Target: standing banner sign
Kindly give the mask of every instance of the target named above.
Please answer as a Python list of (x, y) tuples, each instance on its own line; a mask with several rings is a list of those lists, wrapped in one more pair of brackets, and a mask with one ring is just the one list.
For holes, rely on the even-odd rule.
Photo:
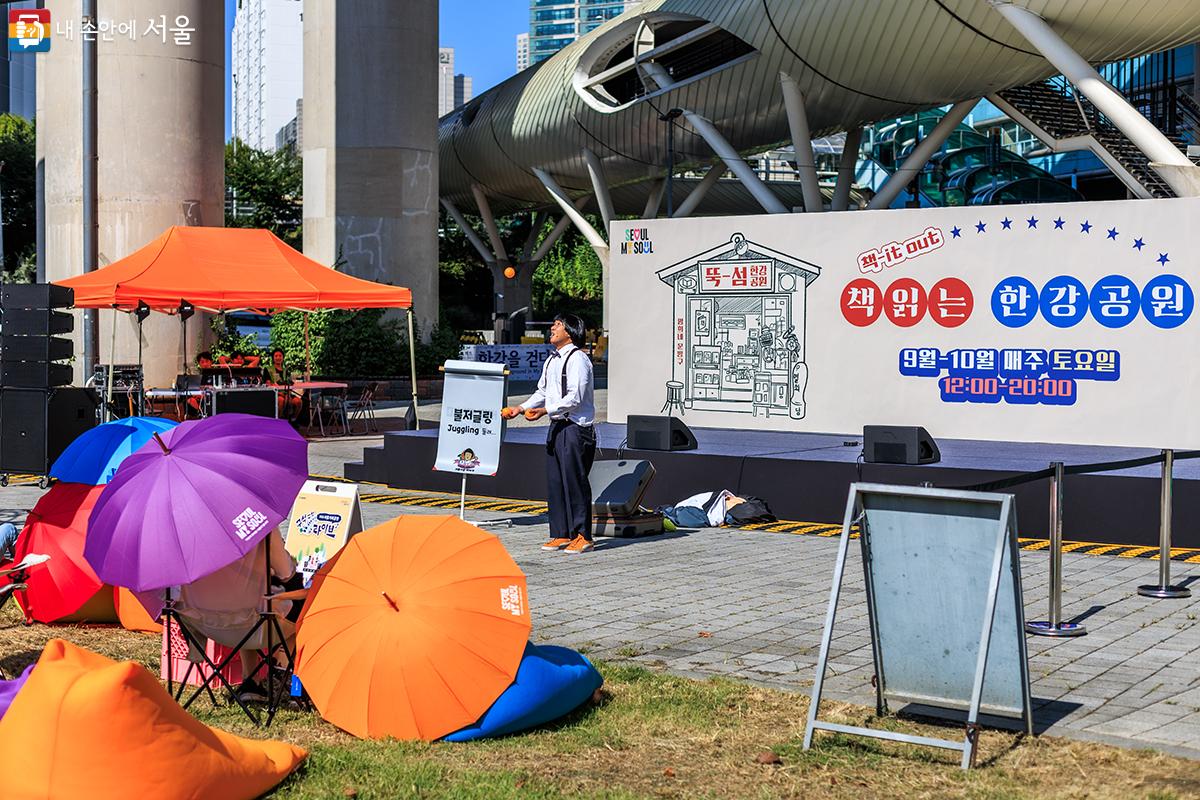
[[(803, 746), (807, 750), (817, 729), (880, 738), (961, 751), (964, 770), (973, 763), (978, 741), (978, 719), (981, 712), (1021, 719), (1032, 736), (1032, 715), (1015, 510), (1012, 495), (854, 483), (850, 489)], [(887, 713), (889, 700), (966, 712), (964, 740), (954, 741), (821, 721), (817, 718), (852, 532), (858, 526), (874, 664), (878, 714)]]
[(358, 484), (327, 483), (309, 480), (304, 484), (294, 503), (290, 516), (285, 545), (286, 549), (297, 561), (298, 569), (304, 576), (304, 586), (309, 586), (314, 574), (325, 562), (342, 548), (351, 536), (362, 531), (363, 526)]
[[(504, 422), (499, 413), (507, 401), (507, 370), (503, 364), (452, 360), (447, 360), (441, 369), (445, 373), (441, 418), (434, 470), (462, 474), (462, 496), (465, 503), (466, 476), (473, 475), (494, 476), (498, 470)], [(464, 510), (460, 502), (460, 517)]]
[(1200, 374), (1189, 362), (1200, 343), (1195, 293), (1200, 289), (1200, 198), (1172, 199), (649, 220), (612, 222), (609, 420), (659, 412), (667, 404), (693, 427), (847, 433), (861, 430), (864, 424), (923, 425), (936, 437), (1163, 448), (1200, 448), (1200, 417), (1194, 410)]

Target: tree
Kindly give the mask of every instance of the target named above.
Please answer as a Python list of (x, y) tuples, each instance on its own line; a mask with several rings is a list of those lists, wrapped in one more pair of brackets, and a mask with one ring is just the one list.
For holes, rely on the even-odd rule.
[(266, 228), (297, 249), (301, 246), (302, 198), (302, 162), (291, 147), (270, 151), (257, 150), (235, 139), (226, 144), (225, 153), (226, 205), (225, 223), (227, 227)]
[(14, 279), (28, 281), (33, 279), (31, 266), (36, 263), (36, 215), (35, 192), (36, 161), (35, 152), (35, 127), (33, 122), (12, 114), (0, 114), (0, 200), (3, 206), (1, 221), (3, 225), (3, 255), (7, 281)]

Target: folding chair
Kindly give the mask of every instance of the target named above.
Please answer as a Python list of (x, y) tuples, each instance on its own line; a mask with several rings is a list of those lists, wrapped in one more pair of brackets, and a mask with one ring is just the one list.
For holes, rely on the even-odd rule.
[(347, 401), (345, 408), (348, 413), (347, 424), (348, 428), (352, 428), (354, 422), (361, 419), (364, 423), (364, 432), (378, 431), (375, 413), (375, 406), (374, 399), (378, 386), (377, 382), (369, 382), (357, 400)]
[[(328, 420), (329, 427), (332, 432), (339, 419), (343, 429), (343, 435), (349, 435), (346, 389), (329, 389), (322, 392), (318, 401), (320, 407), (321, 415)], [(325, 430), (322, 426), (322, 436)]]
[[(258, 650), (259, 658), (243, 679), (252, 678), (266, 665), (266, 684), (267, 704), (265, 725), (270, 725), (280, 706), (276, 685), (276, 653), (282, 651), (284, 659), (284, 673), (290, 677), (294, 669), (295, 654), (288, 645), (279, 619), (280, 615), (271, 608), (272, 601), (282, 596), (270, 592), (271, 582), (270, 548), (266, 547), (265, 572), (267, 592), (263, 597), (266, 601), (266, 608), (260, 611), (257, 620), (219, 663), (214, 663), (207, 653), (207, 642), (201, 642), (189, 629), (175, 609), (169, 591), (163, 614), (166, 633), (170, 641), (170, 620), (174, 618), (189, 646), (189, 661), (194, 649), (201, 662), (198, 666), (207, 666), (210, 672), (181, 706), (186, 709), (205, 691), (211, 692), (210, 686), (214, 678), (227, 690), (241, 709), (255, 725), (264, 724), (261, 717), (245, 703), (224, 676), (224, 671), (260, 631), (265, 631), (265, 647)], [(171, 692), (173, 663), (168, 660), (168, 692)], [(182, 684), (176, 696), (177, 701), (182, 695), (186, 684)]]

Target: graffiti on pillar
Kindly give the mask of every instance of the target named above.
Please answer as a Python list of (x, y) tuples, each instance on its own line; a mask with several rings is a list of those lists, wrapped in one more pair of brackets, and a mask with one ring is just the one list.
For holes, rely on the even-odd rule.
[(338, 229), (339, 255), (347, 264), (347, 272), (361, 278), (378, 281), (386, 281), (390, 276), (386, 275), (383, 257), (383, 219), (378, 217), (338, 217), (337, 223)]
[(406, 152), (404, 161), (412, 161), (403, 167), (404, 202), (403, 213), (405, 217), (432, 214), (438, 203), (433, 196), (436, 176), (433, 167), (433, 153), (429, 151), (417, 151), (414, 155)]
[(657, 272), (657, 277), (673, 289), (672, 340), (672, 375), (667, 384), (663, 412), (684, 414), (691, 409), (804, 419), (807, 412), (805, 399), (808, 377), (805, 349), (806, 288), (820, 275), (820, 267), (747, 240), (741, 233), (735, 233), (728, 241)]

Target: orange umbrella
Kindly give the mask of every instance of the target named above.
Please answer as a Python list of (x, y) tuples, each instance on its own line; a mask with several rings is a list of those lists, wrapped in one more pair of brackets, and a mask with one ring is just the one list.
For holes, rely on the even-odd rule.
[(318, 572), (298, 625), (296, 672), (323, 718), (358, 737), (434, 740), (476, 721), (514, 679), (531, 627), (525, 576), (496, 537), (454, 516), (402, 516), (356, 535)]

